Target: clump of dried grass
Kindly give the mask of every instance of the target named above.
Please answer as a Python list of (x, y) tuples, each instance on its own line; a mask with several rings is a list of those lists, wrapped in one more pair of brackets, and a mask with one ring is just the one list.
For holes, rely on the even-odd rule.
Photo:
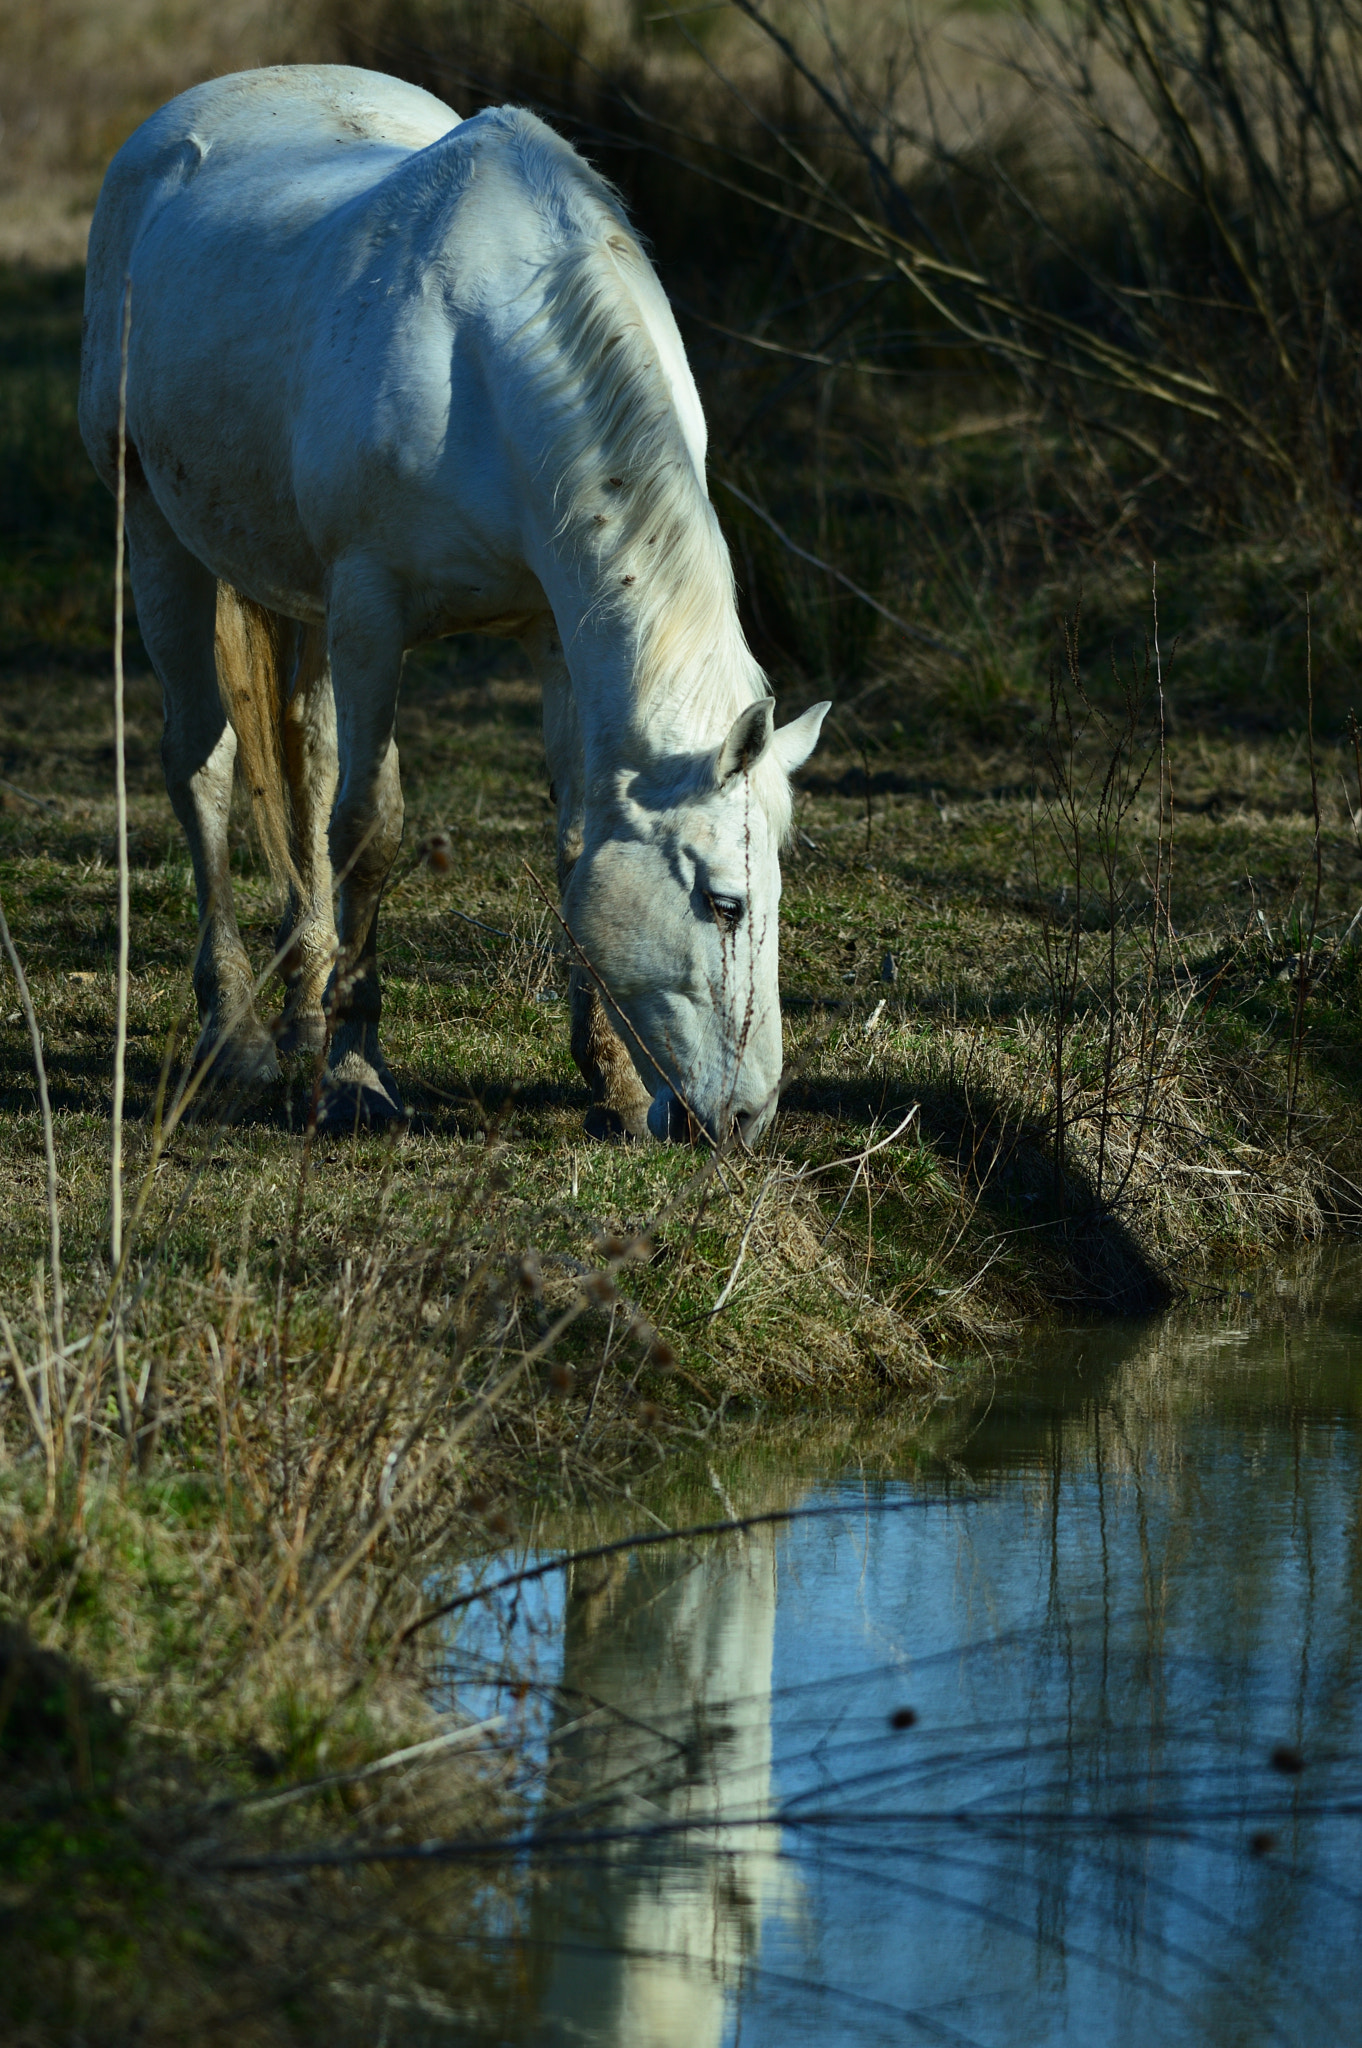
[[(1067, 1142), (1063, 1181), (1055, 1185), (1053, 1023), (1041, 1012), (1023, 1013), (1009, 1028), (987, 1034), (959, 1028), (914, 1036), (913, 1058), (942, 1136), (954, 1120), (959, 1170), (977, 1205), (970, 1251), (1013, 1261), (1025, 1246), (1032, 1286), (1050, 1264), (1049, 1298), (1117, 1309), (1154, 1307), (1215, 1267), (1258, 1256), (1265, 1242), (1316, 1236), (1353, 1206), (1324, 1152), (1305, 1143), (1284, 1144), (1285, 1057), (1279, 1047), (1226, 1044), (1214, 1023), (1188, 1015), (1179, 1034), (1168, 1034), (1151, 1069), (1138, 1008), (1123, 1005), (1117, 1017), (1117, 1054), (1109, 1067), (1108, 1018), (1091, 1012), (1076, 1023), (1068, 1049)], [(1106, 1175), (1107, 1199), (1098, 1199), (1099, 1173)]]

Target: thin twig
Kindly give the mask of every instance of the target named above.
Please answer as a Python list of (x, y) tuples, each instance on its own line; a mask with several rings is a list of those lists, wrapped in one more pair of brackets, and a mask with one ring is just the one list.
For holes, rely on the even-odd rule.
[(38, 1087), (46, 1166), (50, 1258), (53, 1280), (53, 1343), (59, 1405), (65, 1408), (65, 1391), (62, 1361), (66, 1353), (64, 1329), (64, 1300), (62, 1270), (59, 1189), (52, 1114), (40, 1031), (27, 980), (0, 903), (0, 942), (14, 975), (30, 1039)]
[[(124, 700), (123, 634), (124, 628), (124, 558), (126, 519), (126, 416), (132, 284), (128, 276), (123, 296), (118, 415), (118, 454), (116, 512), (114, 622), (114, 728), (116, 820), (118, 875), (118, 953), (110, 1153), (110, 1268), (117, 1284), (123, 1264), (122, 1153), (128, 994), (130, 914)], [(126, 1440), (133, 1440), (133, 1419), (127, 1382), (120, 1286), (112, 1306), (114, 1359), (120, 1423)]]
[(769, 1174), (763, 1182), (754, 1202), (741, 1238), (735, 1262), (719, 1295), (708, 1314), (712, 1318), (719, 1314), (728, 1300), (744, 1263), (749, 1243), (765, 1199), (771, 1188), (782, 1177), (777, 1169)]
[(39, 797), (23, 789), (6, 778), (0, 777), (0, 787), (33, 806), (52, 813), (59, 817), (63, 815), (59, 806), (51, 800)]
[(908, 1109), (894, 1129), (884, 1137), (865, 1147), (857, 1153), (844, 1156), (819, 1166), (805, 1166), (800, 1168), (796, 1177), (801, 1181), (808, 1180), (848, 1165), (860, 1165), (876, 1154), (894, 1143), (908, 1128), (919, 1114), (920, 1104), (914, 1104)]
[(1322, 886), (1321, 823), (1313, 728), (1313, 668), (1311, 603), (1308, 593), (1306, 598), (1307, 654), (1307, 739), (1312, 802), (1314, 885), (1308, 936), (1298, 932), (1299, 945), (1296, 990), (1288, 1068), (1288, 1089), (1286, 1123), (1286, 1146), (1290, 1149), (1297, 1112), (1303, 1062), (1307, 1006), (1311, 988), (1314, 950)]
[(930, 632), (906, 621), (852, 581), (844, 572), (796, 543), (765, 509), (729, 479), (717, 476), (716, 481), (756, 515), (792, 554), (831, 577), (908, 637), (958, 662), (967, 658), (963, 652)]
[(0, 1331), (3, 1335), (17, 1386), (26, 1407), (35, 1436), (44, 1456), (46, 1475), (45, 1521), (51, 1518), (56, 1499), (56, 1450), (54, 1436), (54, 1424), (50, 1416), (44, 1416), (35, 1398), (7, 1316), (0, 1309)]
[[(844, 1516), (845, 1504), (838, 1502), (763, 1511), (656, 1531), (644, 1531), (559, 1554), (513, 1571), (474, 1589), (449, 1598), (415, 1616), (398, 1634), (397, 1648), (436, 1621), (495, 1596), (581, 1565), (664, 1545), (688, 1543), (700, 1538), (746, 1533), (756, 1528), (775, 1527)], [(929, 1505), (932, 1497), (923, 1493), (880, 1503), (880, 1512), (904, 1512)]]
[(289, 1787), (281, 1791), (250, 1796), (230, 1804), (235, 1811), (261, 1812), (278, 1808), (330, 1790), (363, 1782), (409, 1764), (427, 1761), (493, 1731), (504, 1724), (506, 1715), (498, 1714), (482, 1720), (462, 1725), (451, 1731), (396, 1751), (351, 1771), (334, 1773)]
[(447, 913), (488, 934), (506, 940), (512, 939), (514, 934), (492, 926), (451, 906), (446, 906)]

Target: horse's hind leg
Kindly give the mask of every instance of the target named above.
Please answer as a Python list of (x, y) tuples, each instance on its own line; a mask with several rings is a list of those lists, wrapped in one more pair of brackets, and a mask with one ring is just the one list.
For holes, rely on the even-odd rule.
[(321, 1123), (334, 1130), (389, 1123), (405, 1117), (400, 1095), (379, 1047), (380, 985), (377, 962), (377, 920), (382, 892), (402, 838), (403, 804), (393, 732), (403, 655), (402, 620), (397, 595), (361, 563), (344, 563), (333, 572), (328, 630), (339, 765), (339, 786), (329, 830), (330, 862), (339, 883), (337, 930), (339, 950), (326, 997), (331, 1033)]
[(273, 1042), (254, 1011), (252, 971), (236, 925), (229, 861), (228, 827), (236, 740), (221, 703), (215, 660), (216, 580), (176, 539), (144, 484), (129, 487), (127, 517), (131, 573), (140, 632), (163, 688), (165, 724), (161, 748), (167, 791), (188, 843), (195, 878), (201, 936), (193, 976), (201, 1024), (200, 1057), (212, 1056), (213, 1076), (235, 1087), (271, 1080), (278, 1072)]
[(324, 628), (299, 626), (294, 629), (292, 673), (282, 723), (282, 763), (291, 798), (293, 880), (285, 913), (275, 939), (287, 991), (279, 1038), (281, 1051), (320, 1050), (326, 1035), (324, 996), (337, 951), (328, 833), (338, 776), (335, 710)]

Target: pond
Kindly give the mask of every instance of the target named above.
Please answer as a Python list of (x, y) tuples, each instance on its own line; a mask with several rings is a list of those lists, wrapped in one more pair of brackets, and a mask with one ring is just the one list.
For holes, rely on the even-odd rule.
[(536, 1733), (542, 1786), (491, 1974), (501, 1987), (495, 2038), (527, 2048), (797, 2048), (797, 2044), (1312, 2044), (1362, 2040), (1362, 1265), (1347, 1255), (1302, 1292), (1296, 1274), (1253, 1296), (1224, 1295), (1158, 1322), (1048, 1332), (933, 1422), (926, 1451), (820, 1470), (792, 1433), (785, 1461), (766, 1448), (751, 1490), (715, 1479), (740, 1513), (789, 1515), (734, 1534), (589, 1560), (500, 1596), (450, 1634), (450, 1666), (467, 1706), (484, 1713), (494, 1686), (472, 1684), (480, 1654), (512, 1655), (519, 1699), (544, 1702)]

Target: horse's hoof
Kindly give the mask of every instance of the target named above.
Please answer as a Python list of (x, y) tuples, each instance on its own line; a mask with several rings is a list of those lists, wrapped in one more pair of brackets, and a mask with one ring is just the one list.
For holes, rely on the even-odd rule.
[(201, 1043), (196, 1056), (196, 1065), (203, 1070), (203, 1085), (216, 1092), (252, 1092), (269, 1087), (279, 1079), (279, 1065), (274, 1041), (262, 1027), (249, 1031), (237, 1031), (223, 1038)]
[(618, 1110), (597, 1102), (589, 1107), (584, 1120), (584, 1131), (586, 1136), (596, 1142), (630, 1144), (640, 1142), (645, 1133), (644, 1128), (634, 1128)]
[(370, 1132), (402, 1126), (406, 1121), (406, 1112), (400, 1102), (395, 1103), (387, 1092), (344, 1085), (325, 1089), (319, 1103), (316, 1128), (319, 1133), (331, 1136), (348, 1136), (360, 1131)]
[(348, 1134), (360, 1129), (372, 1130), (404, 1124), (408, 1117), (387, 1067), (377, 1068), (359, 1054), (351, 1052), (337, 1069), (328, 1073), (324, 1078), (317, 1119), (317, 1130), (330, 1134)]
[(280, 1020), (276, 1031), (275, 1042), (280, 1053), (287, 1055), (310, 1054), (314, 1055), (325, 1046), (327, 1032), (326, 1021), (321, 1009), (292, 1012), (286, 1010)]

